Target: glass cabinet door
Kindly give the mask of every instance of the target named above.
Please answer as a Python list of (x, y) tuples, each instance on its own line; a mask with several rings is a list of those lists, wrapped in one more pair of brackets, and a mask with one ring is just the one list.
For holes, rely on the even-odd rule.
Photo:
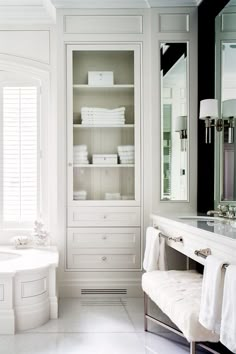
[(118, 205), (127, 202), (133, 205), (139, 203), (140, 176), (140, 133), (139, 129), (140, 113), (140, 80), (138, 67), (139, 63), (139, 46), (117, 45), (69, 45), (68, 50), (67, 62), (68, 72), (68, 95), (67, 99), (68, 115), (68, 192), (69, 202), (78, 202), (85, 205), (90, 202), (103, 201), (105, 205)]

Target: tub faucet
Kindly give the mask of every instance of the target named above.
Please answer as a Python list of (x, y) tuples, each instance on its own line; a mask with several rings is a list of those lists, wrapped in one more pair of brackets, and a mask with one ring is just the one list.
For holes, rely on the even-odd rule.
[(220, 217), (228, 217), (229, 209), (229, 205), (223, 205), (219, 204), (217, 207), (217, 210), (209, 210), (207, 213), (208, 216), (212, 216), (217, 215)]

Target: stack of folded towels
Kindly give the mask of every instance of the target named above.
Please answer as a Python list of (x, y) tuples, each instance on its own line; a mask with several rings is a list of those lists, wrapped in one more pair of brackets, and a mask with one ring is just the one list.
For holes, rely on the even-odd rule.
[(89, 164), (88, 157), (87, 145), (74, 145), (73, 150), (73, 158), (74, 164)]
[(134, 146), (132, 145), (121, 145), (123, 146), (118, 146), (118, 153), (120, 161), (120, 164), (134, 164)]
[(73, 194), (73, 199), (76, 200), (86, 200), (87, 198), (87, 191), (83, 190), (78, 190), (80, 191), (74, 191)]
[(124, 125), (125, 123), (125, 107), (121, 107), (113, 109), (98, 108), (82, 107), (81, 110), (81, 115), (82, 125)]
[(119, 192), (112, 193), (106, 192), (105, 193), (105, 200), (120, 200), (121, 198), (121, 196)]

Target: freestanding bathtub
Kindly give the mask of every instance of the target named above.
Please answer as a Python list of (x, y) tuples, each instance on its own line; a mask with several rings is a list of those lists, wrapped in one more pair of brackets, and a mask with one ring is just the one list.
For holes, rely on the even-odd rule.
[(56, 247), (40, 248), (15, 249), (10, 247), (0, 246), (0, 334), (13, 334), (17, 331), (27, 330), (41, 325), (45, 323), (50, 319), (54, 319), (58, 317), (58, 305), (56, 285), (56, 269), (58, 265), (58, 253)]

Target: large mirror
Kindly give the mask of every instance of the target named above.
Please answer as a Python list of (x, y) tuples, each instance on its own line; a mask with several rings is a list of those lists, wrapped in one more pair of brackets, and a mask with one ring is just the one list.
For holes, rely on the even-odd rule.
[(216, 133), (215, 145), (216, 187), (216, 203), (221, 202), (229, 202), (236, 201), (236, 156), (235, 152), (236, 146), (235, 121), (236, 113), (236, 29), (235, 25), (236, 21), (236, 1), (231, 0), (216, 18), (215, 24), (216, 40), (216, 98), (219, 98), (221, 116), (223, 119), (224, 124), (223, 133), (220, 134)]
[(161, 186), (161, 200), (166, 201), (188, 201), (188, 178), (189, 174), (188, 169), (188, 79), (188, 48), (187, 43), (171, 42), (160, 43), (161, 97)]

